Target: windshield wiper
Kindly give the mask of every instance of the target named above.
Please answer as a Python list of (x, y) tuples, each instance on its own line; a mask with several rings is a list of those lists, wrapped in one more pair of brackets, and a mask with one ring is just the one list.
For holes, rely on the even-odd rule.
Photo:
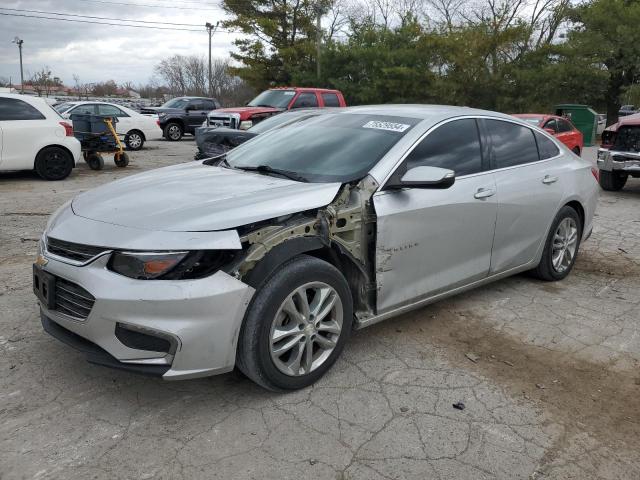
[(267, 165), (259, 165), (257, 166), (236, 166), (235, 168), (246, 171), (255, 171), (261, 173), (281, 175), (282, 176), (295, 181), (308, 183), (310, 181), (302, 176), (294, 172), (273, 168)]

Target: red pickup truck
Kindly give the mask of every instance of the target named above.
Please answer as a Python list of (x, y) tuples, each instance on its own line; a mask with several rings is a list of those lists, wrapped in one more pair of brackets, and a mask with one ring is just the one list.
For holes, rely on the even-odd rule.
[(300, 87), (279, 87), (266, 90), (249, 102), (246, 107), (222, 108), (208, 112), (206, 122), (202, 126), (215, 127), (224, 127), (238, 129), (247, 129), (265, 119), (284, 111), (299, 108), (330, 107), (346, 107), (346, 103), (341, 92), (337, 90)]

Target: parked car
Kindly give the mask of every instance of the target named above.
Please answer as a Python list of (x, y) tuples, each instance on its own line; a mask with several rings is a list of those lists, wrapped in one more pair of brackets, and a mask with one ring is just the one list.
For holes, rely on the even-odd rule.
[(581, 242), (591, 234), (599, 189), (591, 163), (563, 149), (556, 138), (508, 115), (460, 107), (391, 105), (340, 109), (259, 136), (217, 158), (163, 168), (122, 179), (76, 196), (51, 218), (39, 244), (39, 255), (34, 268), (34, 288), (40, 303), (44, 330), (87, 353), (90, 362), (174, 379), (191, 378), (227, 372), (236, 366), (259, 385), (275, 391), (306, 387), (321, 377), (338, 358), (353, 328), (361, 328), (500, 278), (530, 270), (542, 280), (561, 280), (571, 272)]
[(631, 115), (632, 115), (639, 112), (638, 111), (634, 105), (623, 105), (618, 112), (618, 116), (621, 117)]
[(581, 155), (584, 145), (583, 138), (583, 134), (567, 119), (559, 116), (542, 114), (515, 114), (514, 116), (543, 129), (555, 137), (564, 144), (577, 155)]
[(244, 107), (220, 108), (208, 113), (206, 122), (202, 126), (221, 127), (245, 130), (258, 123), (272, 116), (287, 110), (303, 108), (336, 107), (345, 107), (346, 103), (341, 92), (337, 90), (314, 88), (283, 87), (266, 90), (257, 96)]
[(597, 162), (600, 177), (600, 184), (603, 189), (609, 191), (617, 191), (622, 189), (625, 185), (629, 176), (640, 179), (640, 114), (634, 114), (622, 118), (616, 123), (606, 128), (602, 135), (602, 144), (598, 151)]
[(219, 102), (213, 98), (197, 97), (177, 97), (167, 102), (159, 107), (146, 107), (141, 109), (141, 114), (157, 114), (159, 118), (160, 126), (166, 139), (172, 141), (178, 141), (186, 134), (194, 134), (197, 127), (201, 126), (206, 119), (208, 112), (221, 106)]
[(253, 126), (246, 130), (241, 130), (224, 127), (199, 127), (196, 131), (196, 142), (198, 150), (195, 156), (195, 160), (209, 158), (221, 154), (243, 143), (252, 138), (275, 128), (280, 128), (318, 115), (333, 110), (324, 108), (322, 109), (305, 109), (289, 111), (269, 118)]
[(55, 105), (54, 107), (63, 117), (68, 119), (73, 114), (82, 114), (109, 115), (117, 117), (118, 121), (115, 124), (116, 132), (123, 137), (127, 149), (132, 150), (142, 150), (145, 141), (162, 139), (162, 131), (160, 128), (158, 118), (141, 114), (133, 110), (123, 106), (104, 102), (94, 102), (78, 101), (76, 102), (66, 102)]
[(34, 170), (45, 180), (59, 180), (67, 178), (81, 156), (80, 142), (73, 136), (72, 125), (66, 121), (41, 98), (14, 94), (0, 94), (0, 171), (27, 170)]

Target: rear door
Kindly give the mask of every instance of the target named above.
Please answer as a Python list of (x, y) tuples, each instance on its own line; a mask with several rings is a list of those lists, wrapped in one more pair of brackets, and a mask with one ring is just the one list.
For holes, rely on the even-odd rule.
[(48, 142), (54, 143), (57, 135), (64, 136), (62, 128), (56, 123), (46, 119), (44, 115), (36, 108), (23, 100), (12, 98), (0, 97), (0, 128), (2, 132), (2, 170), (17, 170), (34, 168), (35, 157), (42, 145)]
[(487, 171), (476, 121), (473, 117), (446, 122), (428, 134), (409, 154), (393, 175), (402, 175), (405, 171), (416, 166), (436, 166), (456, 171), (456, 182), (447, 189), (406, 188), (399, 190), (382, 190), (373, 195), (377, 220), (376, 268), (377, 308), (380, 313), (486, 277), (489, 271), (497, 208), (496, 199), (496, 187), (493, 173)]
[(546, 238), (547, 231), (560, 206), (564, 191), (563, 178), (564, 165), (559, 156), (561, 152), (551, 140), (527, 127), (506, 120), (484, 119), (481, 124), (486, 132), (491, 146), (491, 161), (497, 188), (497, 217), (491, 264), (491, 273), (497, 273), (521, 266), (531, 261), (535, 258), (542, 241)]

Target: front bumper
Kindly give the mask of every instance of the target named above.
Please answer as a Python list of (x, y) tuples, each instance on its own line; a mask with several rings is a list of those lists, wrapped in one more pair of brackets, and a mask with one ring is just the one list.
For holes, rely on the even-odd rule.
[(626, 173), (634, 175), (640, 175), (640, 154), (629, 152), (622, 152), (608, 151), (604, 149), (600, 149), (598, 152), (597, 165), (598, 169), (605, 171), (612, 172), (614, 171), (622, 173)]
[[(74, 266), (50, 257), (43, 269), (50, 274), (81, 286), (95, 297), (95, 301), (86, 319), (75, 318), (53, 308), (49, 309), (41, 303), (42, 322), (45, 329), (55, 337), (84, 352), (91, 362), (122, 369), (161, 376), (165, 379), (185, 379), (224, 373), (233, 369), (238, 336), (243, 317), (254, 291), (251, 287), (220, 271), (206, 278), (195, 280), (137, 280), (122, 276), (107, 269), (108, 255), (103, 255), (86, 266)], [(128, 347), (116, 335), (117, 325), (145, 332), (170, 340), (173, 348), (168, 352), (156, 352)]]

